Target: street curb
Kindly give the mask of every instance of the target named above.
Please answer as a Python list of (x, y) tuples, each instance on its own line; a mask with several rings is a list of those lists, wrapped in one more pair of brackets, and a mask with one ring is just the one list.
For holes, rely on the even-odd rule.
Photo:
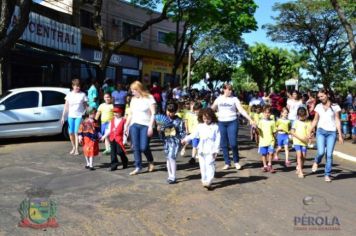
[(333, 154), (334, 155), (338, 157), (349, 161), (356, 162), (356, 157), (337, 151), (334, 151)]

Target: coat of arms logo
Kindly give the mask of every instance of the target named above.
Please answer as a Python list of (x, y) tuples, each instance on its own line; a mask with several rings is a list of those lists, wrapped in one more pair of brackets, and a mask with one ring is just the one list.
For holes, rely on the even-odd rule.
[(28, 227), (38, 229), (46, 228), (51, 227), (57, 227), (59, 226), (57, 222), (56, 217), (57, 206), (55, 202), (49, 198), (52, 192), (53, 191), (42, 188), (33, 188), (25, 192), (27, 193), (27, 198), (21, 202), (19, 209), (18, 209), (21, 216), (21, 220), (18, 227)]

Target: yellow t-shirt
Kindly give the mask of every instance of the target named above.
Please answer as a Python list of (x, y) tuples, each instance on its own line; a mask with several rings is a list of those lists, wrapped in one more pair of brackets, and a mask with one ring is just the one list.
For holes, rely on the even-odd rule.
[(187, 121), (187, 125), (189, 133), (194, 133), (198, 125), (198, 118), (196, 114), (192, 112), (188, 112), (185, 117)]
[(186, 118), (186, 115), (188, 111), (189, 110), (182, 109), (184, 110), (179, 110), (176, 114), (177, 116), (183, 120), (187, 119)]
[(262, 119), (258, 122), (259, 138), (259, 147), (263, 147), (270, 146), (270, 145), (274, 146), (275, 141), (274, 134), (276, 132), (276, 128), (275, 121), (271, 119), (267, 120), (268, 119)]
[(276, 123), (276, 129), (279, 133), (280, 132), (288, 133), (290, 129), (290, 124), (291, 124), (290, 120), (281, 118), (279, 118)]
[(261, 113), (253, 113), (253, 114), (252, 118), (255, 123), (258, 124), (259, 121), (261, 117), (260, 116)]
[[(310, 129), (311, 125), (310, 121), (305, 121), (295, 120), (292, 128), (297, 136), (303, 138), (307, 138), (308, 136), (308, 130)], [(307, 143), (304, 142), (300, 140), (295, 137), (293, 137), (293, 144), (296, 145), (307, 146)]]
[(109, 104), (103, 103), (99, 106), (98, 110), (101, 114), (101, 122), (104, 123), (111, 121), (113, 117), (113, 104)]

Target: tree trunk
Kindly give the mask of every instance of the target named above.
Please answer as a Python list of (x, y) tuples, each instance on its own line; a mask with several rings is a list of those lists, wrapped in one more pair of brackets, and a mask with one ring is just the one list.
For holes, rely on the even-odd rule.
[(20, 14), (15, 22), (14, 22), (12, 30), (9, 32), (7, 32), (15, 8), (13, 3), (16, 2), (12, 0), (0, 1), (1, 6), (0, 23), (0, 58), (5, 56), (6, 53), (10, 51), (20, 37), (22, 36), (23, 32), (28, 24), (30, 11), (31, 6), (32, 2), (31, 0), (23, 0), (17, 1), (20, 10)]
[(347, 34), (349, 46), (350, 46), (352, 59), (353, 62), (354, 72), (356, 75), (356, 51), (355, 40), (352, 27), (350, 23), (347, 20), (343, 10), (340, 6), (337, 0), (330, 0), (331, 3), (333, 7), (337, 13), (340, 20)]
[(5, 80), (4, 75), (4, 58), (0, 58), (0, 95), (2, 95), (3, 91), (3, 86), (5, 81), (3, 80)]

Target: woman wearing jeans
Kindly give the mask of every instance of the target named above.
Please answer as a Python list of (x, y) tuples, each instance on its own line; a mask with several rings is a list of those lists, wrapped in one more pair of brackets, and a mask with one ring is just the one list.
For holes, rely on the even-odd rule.
[(233, 154), (233, 160), (235, 164), (235, 168), (238, 170), (241, 169), (241, 165), (239, 164), (238, 147), (237, 143), (238, 127), (238, 118), (237, 114), (238, 110), (252, 125), (253, 121), (241, 105), (237, 97), (232, 96), (232, 85), (228, 84), (224, 84), (223, 89), (224, 93), (217, 98), (212, 105), (212, 109), (218, 111), (218, 124), (221, 137), (220, 146), (222, 150), (225, 163), (223, 170), (226, 170), (230, 168), (229, 147), (230, 146), (232, 150)]
[(152, 153), (149, 146), (149, 137), (151, 137), (153, 133), (153, 128), (156, 105), (154, 98), (144, 88), (143, 84), (137, 80), (130, 85), (130, 87), (133, 96), (130, 103), (130, 111), (127, 120), (125, 124), (125, 129), (128, 133), (128, 126), (134, 153), (135, 165), (135, 170), (130, 173), (130, 175), (135, 175), (141, 172), (142, 168), (142, 160), (141, 153), (143, 152), (145, 155), (149, 164), (148, 167), (148, 171), (151, 172), (154, 170), (153, 158)]
[(316, 172), (319, 165), (326, 150), (325, 180), (327, 182), (331, 182), (330, 174), (331, 174), (333, 159), (333, 153), (336, 140), (336, 136), (338, 131), (338, 139), (340, 143), (343, 143), (343, 138), (341, 130), (340, 115), (340, 108), (338, 104), (334, 104), (330, 101), (327, 90), (320, 90), (318, 93), (318, 98), (321, 102), (314, 108), (315, 116), (311, 126), (310, 135), (311, 136), (316, 125), (317, 127), (316, 135), (317, 153), (312, 168), (312, 172)]

